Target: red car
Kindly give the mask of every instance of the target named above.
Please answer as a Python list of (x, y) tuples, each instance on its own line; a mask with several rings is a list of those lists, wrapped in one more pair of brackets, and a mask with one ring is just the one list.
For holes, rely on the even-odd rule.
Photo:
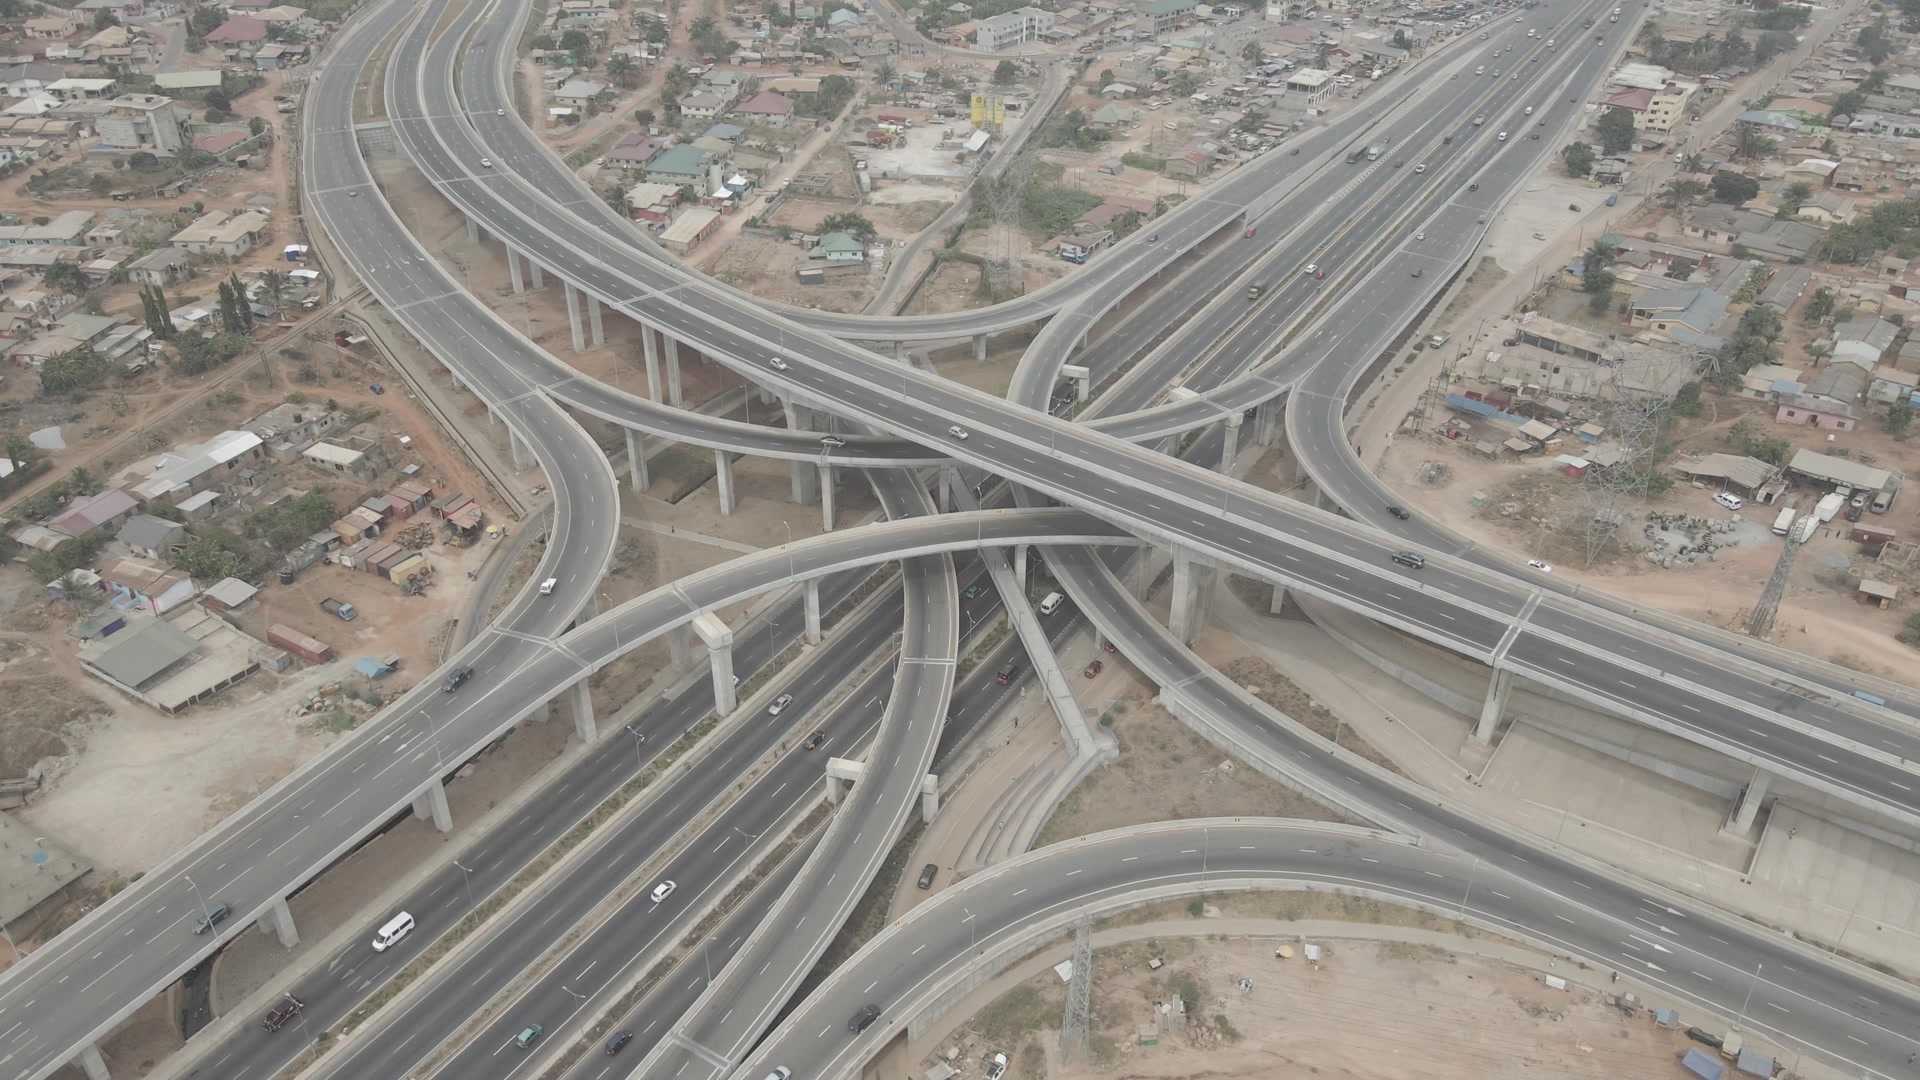
[(1243, 238), (1252, 238), (1256, 235), (1257, 227), (1248, 227), (1243, 234)]
[(1087, 664), (1082, 673), (1085, 678), (1091, 679), (1099, 675), (1103, 669), (1103, 661), (1096, 659)]
[(1105, 645), (1105, 651), (1112, 654), (1117, 654), (1117, 646), (1111, 642), (1107, 642)]
[(1315, 272), (1315, 278), (1323, 281), (1326, 275), (1324, 270), (1319, 270)]

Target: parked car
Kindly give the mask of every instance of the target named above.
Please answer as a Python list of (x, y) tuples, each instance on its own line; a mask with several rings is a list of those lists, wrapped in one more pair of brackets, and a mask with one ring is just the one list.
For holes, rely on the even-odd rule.
[(1090, 679), (1097, 677), (1103, 670), (1103, 661), (1096, 659), (1089, 662), (1083, 669), (1083, 677)]

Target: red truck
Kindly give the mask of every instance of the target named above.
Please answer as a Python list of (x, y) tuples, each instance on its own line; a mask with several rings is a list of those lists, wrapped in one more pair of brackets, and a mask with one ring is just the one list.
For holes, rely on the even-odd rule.
[(263, 1028), (270, 1032), (277, 1031), (296, 1016), (305, 1004), (288, 992), (280, 1002), (275, 1005), (263, 1019)]

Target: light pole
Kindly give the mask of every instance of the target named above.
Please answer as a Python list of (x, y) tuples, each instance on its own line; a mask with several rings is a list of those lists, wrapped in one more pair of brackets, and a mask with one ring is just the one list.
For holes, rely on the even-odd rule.
[(646, 741), (646, 735), (638, 731), (633, 724), (627, 724), (624, 729), (635, 739), (637, 769), (644, 770), (645, 763), (643, 746)]
[(471, 887), (470, 875), (474, 871), (457, 860), (452, 861), (453, 865), (463, 873), (463, 880), (469, 900), (469, 909), (478, 909)]
[(201, 914), (204, 918), (209, 910), (201, 893), (196, 884), (190, 876), (183, 875), (183, 878), (193, 892)]
[(1739, 1030), (1742, 1026), (1746, 1009), (1750, 1003), (1753, 992), (1760, 979), (1764, 964), (1757, 962), (1753, 980), (1750, 984), (1734, 1026), (1734, 1030)]

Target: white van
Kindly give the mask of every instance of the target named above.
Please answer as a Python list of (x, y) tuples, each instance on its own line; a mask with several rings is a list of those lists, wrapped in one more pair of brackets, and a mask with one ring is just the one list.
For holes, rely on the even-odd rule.
[(550, 577), (542, 582), (539, 588), (539, 594), (543, 596), (551, 595), (557, 585), (557, 578)]
[(380, 928), (372, 942), (373, 949), (377, 952), (382, 952), (402, 939), (414, 928), (415, 922), (410, 914), (403, 911)]
[(1064, 601), (1064, 596), (1059, 592), (1051, 592), (1043, 600), (1038, 609), (1040, 615), (1049, 616), (1056, 612)]
[(1534, 112), (1534, 107), (1529, 106), (1524, 109), (1524, 115), (1531, 116)]

